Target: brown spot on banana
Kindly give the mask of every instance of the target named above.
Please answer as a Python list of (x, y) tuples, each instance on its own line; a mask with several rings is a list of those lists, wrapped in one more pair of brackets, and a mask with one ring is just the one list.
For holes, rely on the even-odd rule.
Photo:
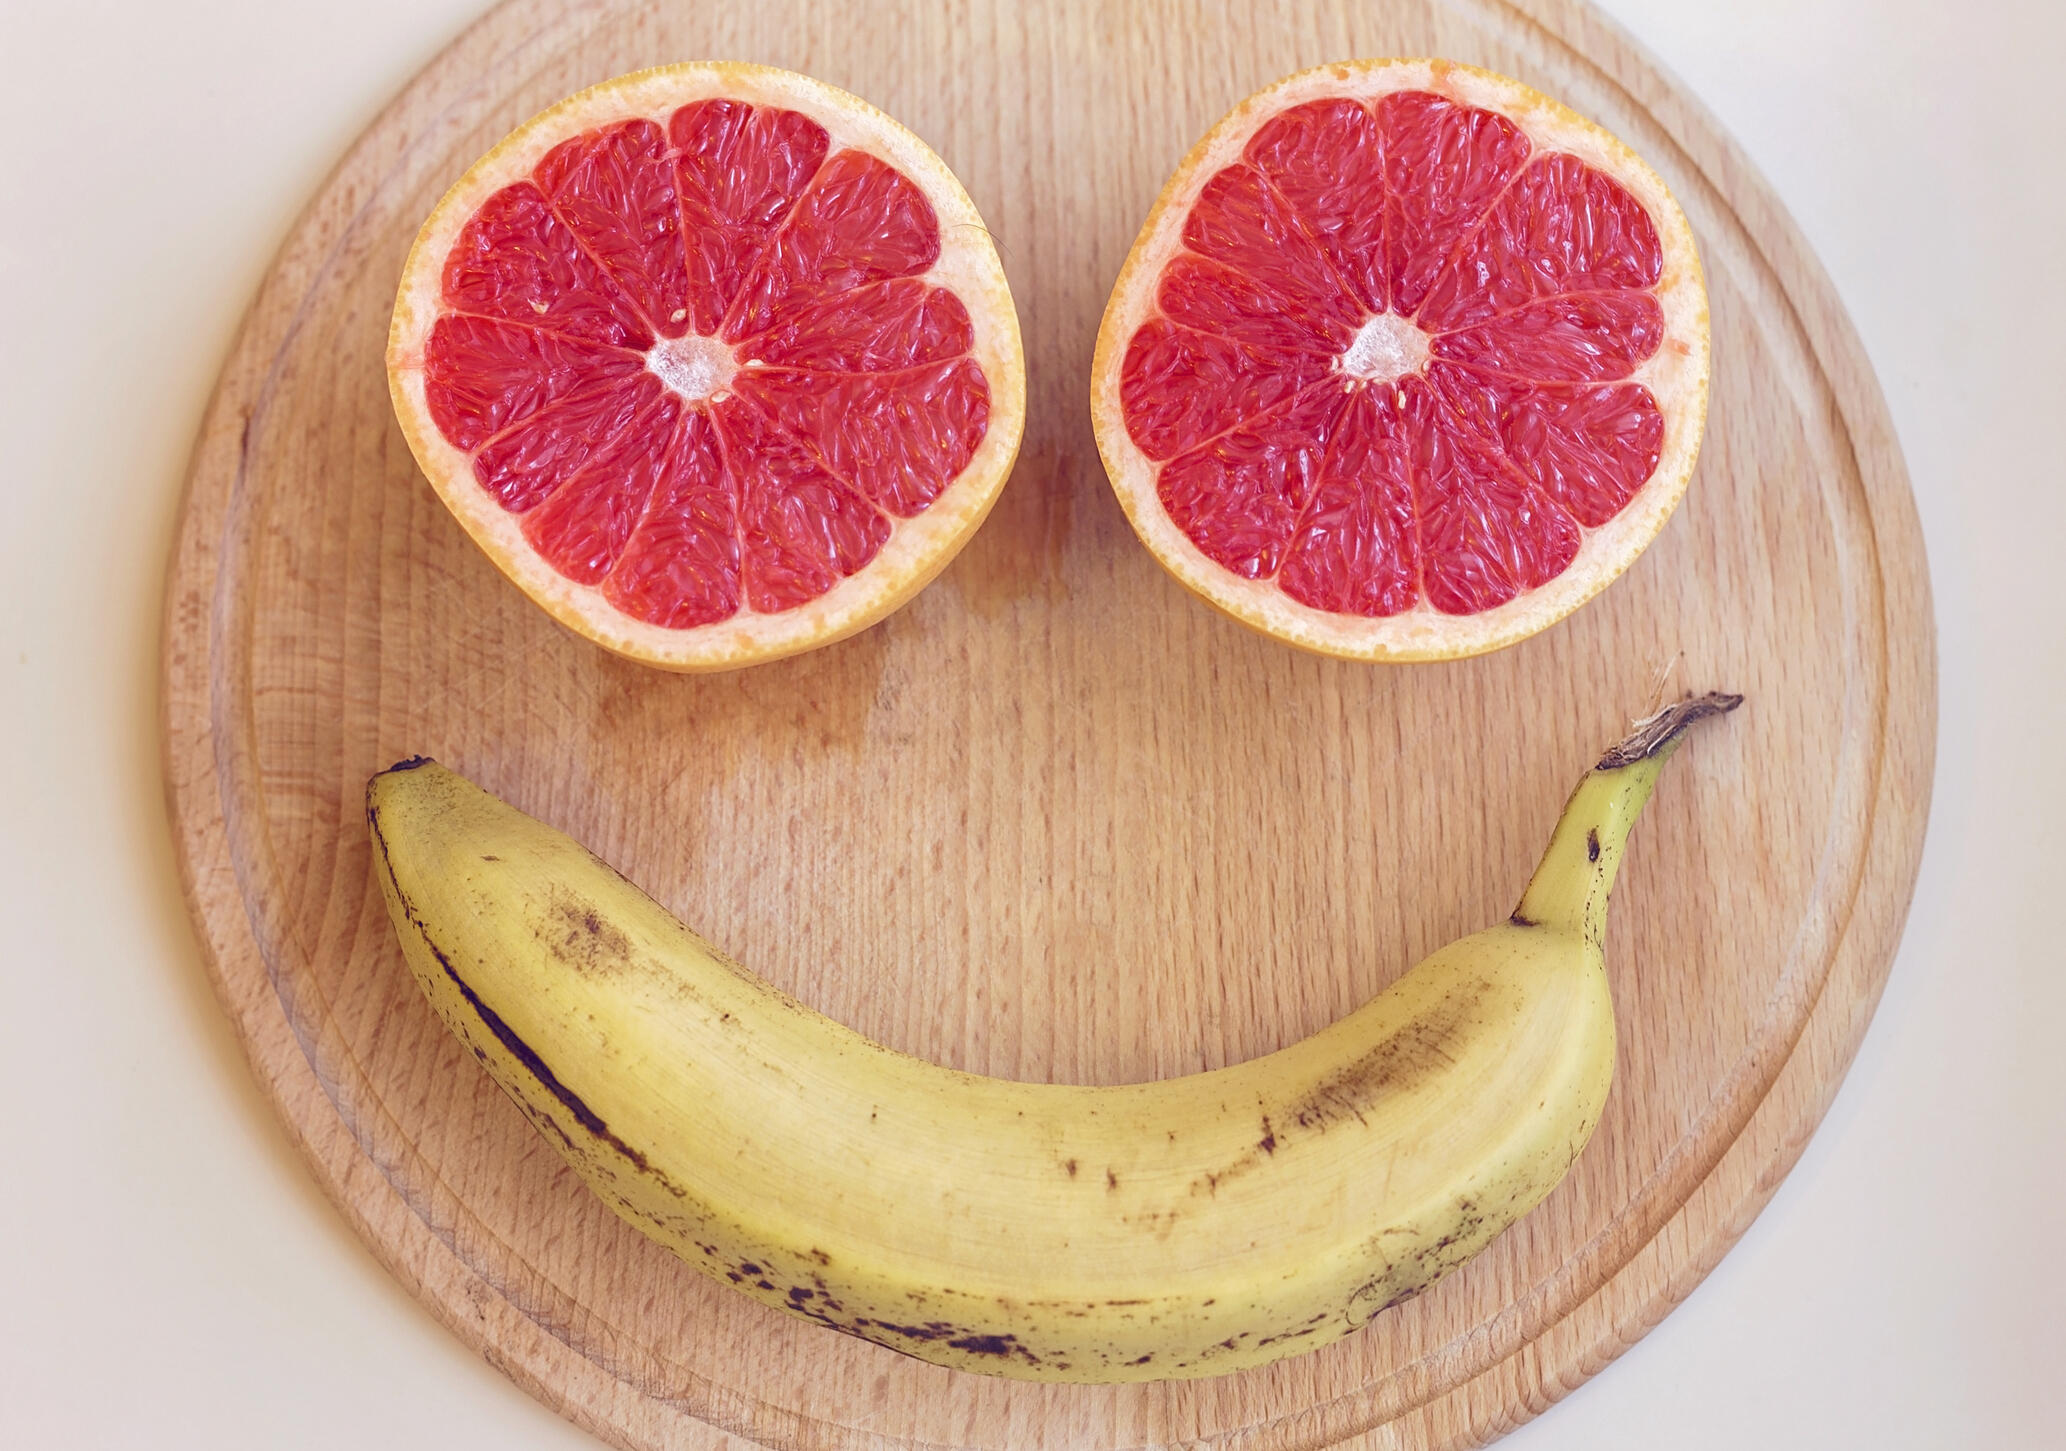
[(1290, 1118), (1296, 1127), (1318, 1133), (1350, 1119), (1364, 1121), (1365, 1112), (1388, 1094), (1412, 1084), (1453, 1064), (1451, 1049), (1470, 1029), (1476, 1010), (1488, 990), (1484, 982), (1472, 982), (1463, 990), (1452, 992), (1350, 1062), (1328, 1074), (1291, 1105)]
[(1282, 1111), (1287, 1122), (1281, 1129), (1269, 1115), (1262, 1118), (1263, 1135), (1256, 1144), (1220, 1169), (1203, 1173), (1188, 1187), (1191, 1194), (1213, 1196), (1224, 1182), (1251, 1170), (1298, 1137), (1319, 1135), (1348, 1120), (1365, 1121), (1365, 1112), (1385, 1096), (1451, 1064), (1451, 1049), (1470, 1029), (1488, 987), (1482, 982), (1464, 984), (1354, 1059), (1322, 1077)]
[(548, 890), (547, 905), (548, 919), (537, 930), (541, 945), (556, 962), (577, 973), (593, 977), (615, 975), (634, 965), (631, 941), (598, 906), (563, 886), (555, 883)]

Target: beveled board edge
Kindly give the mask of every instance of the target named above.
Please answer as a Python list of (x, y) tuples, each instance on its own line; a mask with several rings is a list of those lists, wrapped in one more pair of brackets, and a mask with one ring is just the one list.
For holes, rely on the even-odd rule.
[[(1615, 24), (1578, 0), (1488, 0), (1611, 79), (1655, 118), (1758, 241), (1832, 392), (1859, 465), (1878, 619), (1855, 623), (1878, 648), (1866, 665), (1882, 709), (1866, 811), (1868, 845), (1828, 974), (1793, 1050), (1734, 1138), (1663, 1227), (1644, 1243), (1613, 1247), (1621, 1265), (1592, 1297), (1546, 1325), (1523, 1327), (1519, 1348), (1447, 1393), (1405, 1408), (1376, 1428), (1327, 1423), (1341, 1407), (1314, 1407), (1311, 1444), (1481, 1445), (1537, 1414), (1605, 1366), (1680, 1302), (1746, 1229), (1796, 1160), (1843, 1078), (1887, 978), (1919, 864), (1935, 750), (1936, 674), (1933, 625), (1920, 525), (1890, 420), (1867, 358), (1833, 288), (1789, 217), (1734, 141)], [(244, 642), (227, 636), (219, 603), (234, 594), (232, 531), (238, 529), (246, 430), (266, 403), (274, 366), (296, 331), (299, 305), (394, 162), (478, 94), (478, 79), (555, 53), (598, 19), (600, 5), (508, 0), (469, 29), (418, 75), (355, 143), (296, 223), (244, 321), (206, 413), (189, 471), (165, 589), (161, 699), (166, 797), (187, 901), (212, 981), (265, 1091), (326, 1194), (387, 1268), (471, 1347), (545, 1404), (617, 1447), (737, 1448), (748, 1444), (635, 1390), (551, 1335), (472, 1272), (364, 1154), (298, 1041), (278, 1033), (282, 1009), (255, 933), (210, 934), (211, 922), (237, 922), (248, 909), (232, 846), (230, 787), (240, 770), (238, 732), (216, 728)], [(1511, 1404), (1510, 1385), (1539, 1387)]]
[[(1582, 0), (1486, 0), (1532, 21), (1554, 43), (1589, 61), (1658, 122), (1692, 166), (1727, 202), (1763, 255), (1836, 402), (1835, 428), (1850, 441), (1861, 483), (1877, 619), (1850, 623), (1877, 647), (1877, 686), (1882, 704), (1871, 793), (1864, 804), (1866, 851), (1839, 932), (1839, 944), (1799, 1038), (1742, 1129), (1675, 1214), (1595, 1295), (1532, 1348), (1546, 1395), (1511, 1421), (1463, 1410), (1467, 1430), (1428, 1443), (1450, 1448), (1481, 1445), (1546, 1408), (1605, 1367), (1687, 1297), (1745, 1232), (1794, 1166), (1843, 1082), (1886, 984), (1913, 896), (1928, 819), (1936, 749), (1937, 671), (1934, 616), (1920, 519), (1893, 424), (1869, 359), (1826, 271), (1768, 182), (1715, 117), (1615, 21)], [(1663, 1287), (1646, 1295), (1627, 1293), (1637, 1283)]]
[[(602, 7), (562, 0), (505, 0), (456, 37), (380, 112), (322, 183), (295, 222), (241, 323), (205, 413), (186, 476), (163, 596), (160, 695), (164, 789), (182, 885), (211, 985), (279, 1119), (327, 1198), (385, 1268), (451, 1332), (541, 1403), (612, 1445), (634, 1451), (655, 1444), (625, 1433), (625, 1412), (646, 1400), (540, 1326), (472, 1271), (365, 1156), (296, 1037), (278, 1031), (286, 1016), (254, 931), (218, 939), (209, 924), (239, 920), (247, 910), (231, 844), (227, 790), (236, 773), (236, 741), (216, 727), (222, 683), (245, 642), (224, 639), (222, 601), (232, 592), (230, 531), (237, 529), (247, 440), (253, 419), (265, 406), (277, 360), (297, 330), (300, 304), (384, 176), (447, 115), (471, 99), (480, 78), (556, 53), (592, 24)], [(677, 1415), (668, 1441), (688, 1451), (743, 1451), (752, 1444)]]

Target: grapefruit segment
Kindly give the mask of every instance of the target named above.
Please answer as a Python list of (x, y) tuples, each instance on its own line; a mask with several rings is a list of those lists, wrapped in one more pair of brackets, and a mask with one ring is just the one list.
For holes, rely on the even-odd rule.
[(654, 341), (643, 319), (571, 230), (561, 222), (538, 186), (526, 180), (499, 190), (469, 219), (444, 267), (444, 301), (451, 310), (536, 325), (566, 335), (643, 351)]
[(1417, 312), (1424, 325), (1445, 330), (1467, 327), (1545, 297), (1574, 292), (1599, 293), (1652, 288), (1661, 279), (1663, 260), (1657, 229), (1639, 202), (1619, 183), (1567, 153), (1539, 158), (1508, 188), (1444, 266)]
[(586, 466), (522, 516), (523, 533), (542, 557), (565, 577), (585, 585), (601, 582), (621, 555), (666, 467), (670, 446), (684, 410), (675, 398), (657, 391), (619, 434), (612, 445), (592, 455)]
[(1023, 362), (1011, 299), (986, 229), (949, 171), (916, 137), (856, 99), (800, 76), (751, 65), (685, 65), (636, 74), (591, 89), (534, 118), (476, 164), (432, 213), (403, 272), (387, 362), (403, 434), (442, 500), (501, 570), (563, 623), (624, 655), (676, 669), (726, 669), (827, 643), (883, 617), (931, 579), (981, 522), (1008, 473), (1024, 423)]
[(940, 255), (940, 227), (932, 207), (916, 184), (883, 161), (860, 151), (844, 150), (831, 157), (811, 181), (782, 227), (774, 234), (760, 267), (721, 331), (729, 341), (750, 338), (775, 326), (781, 312), (885, 279), (911, 276), (929, 270)]
[(735, 488), (725, 476), (714, 425), (707, 411), (686, 409), (655, 483), (655, 493), (616, 564), (604, 578), (603, 592), (613, 605), (631, 617), (665, 629), (685, 629), (717, 623), (738, 614), (741, 598), (741, 547)]
[(1093, 365), (1093, 418), (1102, 457), (1136, 532), (1184, 583), (1246, 623), (1309, 648), (1368, 660), (1445, 658), (1510, 645), (1560, 618), (1621, 573), (1662, 526), (1690, 477), (1705, 413), (1708, 325), (1696, 251), (1684, 219), (1656, 174), (1604, 131), (1514, 81), (1439, 61), (1376, 61), (1320, 67), (1251, 96), (1200, 142), (1165, 188), (1114, 285)]
[(580, 135), (552, 149), (541, 162), (533, 176), (555, 215), (640, 314), (650, 335), (676, 338), (689, 329), (687, 263), (679, 220), (679, 205), (665, 132), (652, 121), (635, 120)]
[(1408, 89), (1385, 94), (1374, 107), (1383, 139), (1386, 206), (1385, 260), (1390, 310), (1409, 316), (1418, 312), (1434, 280), (1455, 247), (1525, 164), (1532, 144), (1519, 125), (1496, 110), (1465, 105), (1429, 91)]
[(1528, 380), (1581, 382), (1628, 378), (1639, 364), (1654, 354), (1662, 341), (1665, 323), (1655, 298), (1639, 292), (1565, 293), (1532, 302), (1472, 327), (1435, 335), (1430, 351), (1444, 359)]
[(1164, 315), (1171, 321), (1210, 335), (1266, 349), (1298, 349), (1333, 357), (1353, 334), (1356, 318), (1344, 308), (1308, 309), (1261, 284), (1244, 272), (1187, 253), (1176, 258), (1162, 276), (1158, 300)]
[(760, 409), (733, 401), (714, 413), (728, 469), (741, 503), (745, 599), (756, 611), (775, 613), (815, 599), (872, 561), (890, 534), (889, 521), (850, 485), (833, 475), (796, 436), (776, 427)]
[(473, 472), (481, 488), (511, 514), (521, 514), (537, 506), (601, 455), (607, 455), (634, 424), (653, 415), (667, 391), (653, 375), (643, 372), (622, 379), (614, 376), (576, 388), (557, 401), (501, 431), (474, 455)]
[(1242, 292), (1258, 293), (1273, 309), (1307, 321), (1341, 344), (1362, 320), (1359, 305), (1345, 293), (1325, 255), (1300, 224), (1291, 207), (1255, 167), (1235, 164), (1212, 176), (1186, 219), (1183, 240), (1192, 255), (1221, 264), (1220, 277), (1233, 279), (1231, 285), (1223, 283), (1231, 303)]
[(739, 397), (757, 405), (773, 428), (801, 445), (826, 471), (893, 516), (909, 517), (922, 512), (970, 461), (988, 424), (988, 388), (980, 370), (965, 357), (891, 372), (851, 374), (766, 368), (742, 373), (735, 382)]
[(1420, 593), (1420, 565), (1408, 434), (1388, 393), (1366, 388), (1345, 396), (1329, 437), (1326, 456), (1312, 493), (1299, 515), (1279, 579), (1284, 593), (1294, 600), (1316, 610), (1366, 617), (1392, 616), (1412, 607)]
[(830, 141), (825, 128), (796, 110), (753, 107), (743, 101), (719, 98), (688, 104), (674, 113), (668, 128), (676, 153), (684, 234), (688, 248), (695, 328), (704, 335), (715, 335), (778, 226), (822, 164)]
[(1307, 234), (1320, 246), (1335, 274), (1364, 311), (1385, 313), (1389, 289), (1384, 272), (1383, 228), (1385, 201), (1381, 143), (1376, 119), (1366, 107), (1347, 100), (1312, 102), (1285, 110), (1258, 129), (1243, 153), (1285, 200)]
[(1600, 528), (1614, 517), (1654, 472), (1662, 451), (1664, 424), (1656, 399), (1641, 385), (1621, 384), (1594, 388), (1535, 387), (1510, 391), (1503, 411), (1501, 435), (1507, 455), (1532, 480), (1588, 528)]
[(974, 341), (968, 312), (953, 292), (907, 277), (864, 286), (788, 310), (775, 326), (741, 342), (737, 351), (742, 360), (789, 368), (848, 373), (887, 372), (967, 356)]
[(1333, 391), (1309, 387), (1284, 402), (1181, 454), (1164, 467), (1160, 476), (1160, 501), (1173, 520), (1218, 564), (1245, 579), (1272, 577), (1283, 564), (1285, 549), (1320, 476), (1335, 418), (1345, 401)]
[(1496, 440), (1456, 423), (1434, 390), (1417, 377), (1406, 384), (1406, 415), (1412, 440), (1411, 467), (1417, 490), (1424, 588), (1433, 608), (1448, 615), (1477, 615), (1551, 581), (1567, 568), (1576, 554), (1579, 532), (1570, 516), (1522, 479)]
[(425, 352), (425, 387), (433, 423), (456, 447), (472, 451), (509, 425), (523, 420), (580, 387), (605, 385), (634, 379), (645, 365), (638, 353), (556, 333), (528, 324), (451, 312), (436, 320)]
[(1312, 351), (1264, 349), (1157, 318), (1143, 326), (1128, 343), (1119, 386), (1131, 439), (1151, 460), (1163, 461), (1284, 404), (1307, 383), (1326, 377), (1333, 363), (1328, 355)]

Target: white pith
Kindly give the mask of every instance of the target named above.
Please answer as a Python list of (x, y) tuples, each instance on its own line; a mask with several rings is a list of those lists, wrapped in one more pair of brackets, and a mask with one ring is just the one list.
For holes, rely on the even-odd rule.
[(1391, 312), (1370, 317), (1360, 328), (1339, 359), (1340, 370), (1349, 377), (1368, 383), (1385, 383), (1424, 371), (1430, 352), (1429, 335), (1408, 319)]
[[(1664, 182), (1624, 143), (1568, 108), (1507, 77), (1446, 61), (1415, 59), (1343, 62), (1298, 73), (1246, 98), (1204, 136), (1179, 165), (1125, 259), (1103, 319), (1093, 362), (1092, 415), (1099, 450), (1120, 503), (1143, 542), (1186, 587), (1243, 622), (1301, 647), (1348, 658), (1400, 661), (1455, 658), (1514, 644), (1570, 613), (1621, 574), (1656, 534), (1685, 491), (1704, 427), (1708, 376), (1707, 302), (1692, 231)], [(1445, 616), (1424, 601), (1399, 615), (1371, 618), (1314, 610), (1283, 593), (1272, 579), (1243, 579), (1206, 555), (1170, 520), (1155, 491), (1160, 466), (1140, 451), (1125, 427), (1118, 388), (1127, 345), (1142, 325), (1159, 314), (1157, 283), (1165, 266), (1182, 249), (1182, 227), (1208, 180), (1240, 156), (1254, 131), (1283, 111), (1309, 101), (1344, 98), (1368, 104), (1394, 91), (1429, 91), (1463, 105), (1494, 110), (1516, 123), (1538, 153), (1567, 153), (1613, 177), (1641, 202), (1656, 226), (1663, 253), (1663, 272), (1652, 292), (1664, 315), (1662, 345), (1630, 376), (1657, 400), (1666, 426), (1660, 457), (1650, 479), (1622, 511), (1597, 529), (1583, 529), (1579, 553), (1562, 575), (1489, 611)]]
[[(618, 653), (673, 670), (717, 670), (770, 660), (837, 640), (884, 618), (942, 570), (988, 513), (1015, 460), (1024, 425), (1024, 359), (1015, 308), (991, 235), (956, 177), (920, 138), (866, 102), (809, 77), (752, 63), (710, 62), (666, 66), (621, 77), (577, 94), (529, 120), (474, 163), (431, 212), (405, 265), (389, 339), (387, 364), (398, 419), (418, 463), (446, 506), (503, 573), (566, 627)], [(570, 136), (639, 117), (663, 126), (680, 106), (714, 97), (798, 111), (827, 130), (828, 157), (850, 147), (878, 157), (920, 186), (937, 215), (941, 255), (919, 279), (957, 293), (969, 316), (973, 337), (969, 355), (983, 371), (991, 393), (987, 429), (970, 462), (924, 511), (911, 518), (889, 517), (893, 531), (873, 560), (817, 598), (784, 612), (762, 615), (745, 605), (727, 620), (687, 629), (668, 629), (624, 615), (595, 587), (571, 581), (545, 562), (522, 533), (522, 516), (508, 513), (474, 478), (470, 457), (447, 441), (429, 414), (423, 360), (430, 331), (442, 311), (441, 266), (468, 220), (495, 191), (530, 174), (547, 152)]]
[(728, 395), (726, 390), (738, 368), (734, 350), (717, 338), (690, 333), (679, 338), (658, 340), (646, 357), (646, 367), (671, 391), (691, 404), (719, 400)]

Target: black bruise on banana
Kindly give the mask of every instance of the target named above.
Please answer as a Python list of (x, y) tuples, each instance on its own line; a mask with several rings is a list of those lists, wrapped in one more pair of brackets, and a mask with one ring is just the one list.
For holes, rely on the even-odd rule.
[[(910, 1342), (939, 1343), (973, 1355), (1014, 1357), (1033, 1367), (1043, 1365), (1041, 1357), (1011, 1334), (984, 1333), (953, 1322), (936, 1320), (915, 1324), (843, 1315), (845, 1306), (832, 1295), (823, 1278), (813, 1274), (814, 1286), (790, 1286), (784, 1292), (764, 1278), (749, 1282), (752, 1288), (782, 1295), (781, 1308), (831, 1328), (908, 1356)], [(732, 1283), (746, 1289), (749, 1281), (738, 1269), (726, 1273)], [(1068, 1362), (1055, 1362), (1056, 1368), (1068, 1368)], [(750, 1268), (757, 1273), (762, 1268), (754, 1263)]]
[[(369, 803), (366, 813), (373, 840), (382, 857), (383, 871), (405, 916), (453, 986), (481, 1022), (513, 1058), (572, 1115), (584, 1130), (616, 1151), (639, 1172), (651, 1178), (678, 1198), (686, 1198), (686, 1192), (649, 1164), (644, 1154), (618, 1137), (580, 1096), (565, 1085), (547, 1064), (500, 1015), (487, 1005), (456, 971), (446, 953), (436, 944), (412, 901), (406, 896), (393, 870), (377, 807)], [(429, 758), (413, 757), (391, 769), (413, 769), (429, 763)], [(554, 1130), (564, 1142), (568, 1137), (555, 1123)], [(485, 1059), (476, 1048), (476, 1058)]]
[[(1012, 1333), (983, 1332), (950, 1321), (932, 1320), (914, 1324), (869, 1317), (843, 1317), (832, 1312), (845, 1308), (825, 1291), (820, 1279), (817, 1288), (798, 1286), (788, 1288), (783, 1308), (831, 1328), (908, 1356), (911, 1344), (940, 1344), (970, 1355), (1017, 1359), (1032, 1367), (1047, 1365), (1060, 1370), (1072, 1369), (1070, 1361), (1056, 1360), (1049, 1363)], [(729, 1276), (736, 1284), (742, 1278), (735, 1272)], [(755, 1288), (774, 1288), (763, 1284)]]
[(912, 1341), (926, 1343), (940, 1341), (950, 1348), (977, 1355), (1021, 1358), (1030, 1365), (1042, 1365), (1042, 1359), (1010, 1333), (976, 1333), (948, 1322), (933, 1321), (920, 1325), (904, 1325), (882, 1320), (861, 1318), (851, 1322), (853, 1333), (893, 1349), (900, 1348), (893, 1342), (868, 1333), (872, 1329), (879, 1329)]
[(1304, 1325), (1257, 1340), (1259, 1348), (1305, 1338), (1319, 1332), (1329, 1317), (1325, 1311), (1312, 1317)]

